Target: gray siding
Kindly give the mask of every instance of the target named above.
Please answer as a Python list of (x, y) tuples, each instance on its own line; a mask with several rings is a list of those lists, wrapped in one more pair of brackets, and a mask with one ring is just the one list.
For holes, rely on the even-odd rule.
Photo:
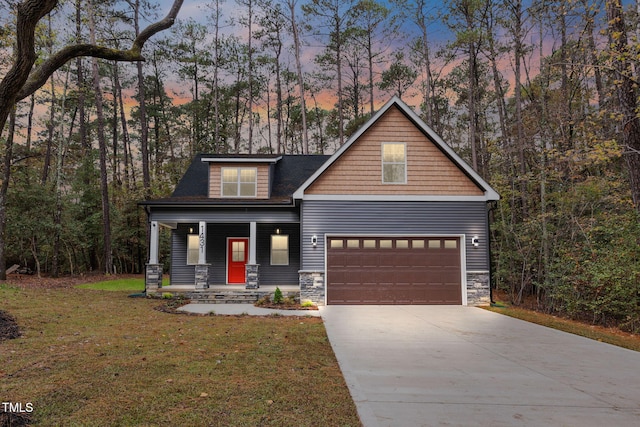
[[(467, 270), (489, 270), (487, 205), (485, 201), (451, 202), (379, 202), (357, 201), (306, 201), (302, 203), (301, 211), (302, 225), (302, 253), (303, 261), (302, 270), (313, 270), (324, 271), (325, 234), (367, 234), (376, 235), (393, 234), (404, 235), (421, 234), (436, 235), (465, 234), (466, 264)], [(471, 237), (478, 235), (480, 246), (474, 248), (471, 244)], [(311, 246), (311, 238), (314, 234), (318, 236), (318, 243), (316, 247)]]
[[(299, 280), (298, 272), (300, 269), (300, 228), (299, 224), (258, 224), (257, 229), (257, 263), (260, 264), (259, 270), (260, 284), (269, 285), (281, 285), (288, 284), (297, 285)], [(281, 234), (289, 236), (289, 265), (285, 266), (271, 265), (270, 255), (271, 241), (271, 235), (275, 233), (276, 228), (280, 229)]]
[(205, 221), (209, 223), (247, 223), (252, 221), (274, 223), (295, 222), (299, 222), (298, 209), (290, 207), (268, 208), (247, 206), (246, 208), (225, 208), (221, 207), (209, 208), (183, 208), (161, 207), (154, 207), (149, 220), (167, 223), (196, 223), (199, 221)]
[[(260, 283), (281, 285), (298, 283), (298, 272), (300, 268), (300, 250), (299, 223), (281, 223), (257, 224), (257, 247), (256, 260), (260, 267)], [(249, 224), (227, 223), (207, 224), (207, 252), (206, 261), (210, 264), (209, 271), (209, 284), (226, 284), (226, 246), (228, 237), (249, 237)], [(186, 264), (186, 242), (190, 227), (197, 230), (199, 224), (195, 223), (180, 224), (172, 232), (172, 244), (170, 276), (172, 284), (193, 284), (195, 279), (195, 266)], [(274, 233), (276, 228), (280, 228), (282, 234), (289, 234), (290, 250), (290, 262), (288, 266), (270, 266), (270, 236)]]

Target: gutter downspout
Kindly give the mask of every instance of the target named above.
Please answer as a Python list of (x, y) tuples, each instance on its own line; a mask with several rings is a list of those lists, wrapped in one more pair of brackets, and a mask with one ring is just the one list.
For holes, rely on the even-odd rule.
[(488, 204), (489, 206), (487, 212), (488, 240), (487, 245), (488, 249), (489, 265), (489, 272), (490, 280), (489, 284), (490, 296), (490, 304), (493, 305), (496, 303), (493, 296), (493, 292), (494, 284), (493, 286), (494, 278), (494, 274), (493, 261), (491, 247), (492, 238), (491, 227), (491, 217), (492, 213), (497, 207), (498, 201), (493, 201)]

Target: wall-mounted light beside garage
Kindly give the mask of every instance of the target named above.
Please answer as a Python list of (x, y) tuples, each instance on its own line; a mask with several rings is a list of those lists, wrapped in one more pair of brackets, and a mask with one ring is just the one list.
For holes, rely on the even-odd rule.
[(479, 238), (478, 236), (474, 236), (471, 238), (471, 242), (474, 247), (479, 247)]

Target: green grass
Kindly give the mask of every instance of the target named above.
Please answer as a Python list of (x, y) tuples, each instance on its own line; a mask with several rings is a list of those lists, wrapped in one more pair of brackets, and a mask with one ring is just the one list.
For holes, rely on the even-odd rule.
[[(86, 289), (110, 291), (133, 291), (142, 292), (145, 288), (145, 283), (144, 279), (126, 278), (128, 279), (117, 279), (79, 285), (76, 288), (82, 289)], [(166, 277), (163, 281), (163, 286), (169, 286), (169, 279)]]
[(499, 306), (491, 307), (482, 307), (488, 310), (505, 315), (548, 327), (625, 348), (636, 351), (640, 351), (640, 336), (623, 332), (615, 328), (607, 328), (599, 327), (568, 319), (534, 311), (510, 306), (502, 302)]
[(32, 403), (34, 410), (31, 416), (33, 425), (45, 426), (70, 425), (96, 426), (129, 425), (250, 426), (360, 426), (356, 410), (326, 335), (321, 319), (308, 317), (192, 316), (166, 313), (153, 309), (164, 301), (141, 298), (132, 299), (127, 297), (132, 289), (121, 284), (126, 291), (100, 292), (90, 289), (21, 289), (9, 286), (0, 288), (1, 308), (15, 317), (23, 334), (21, 338), (0, 342), (0, 394), (2, 401)]
[(127, 279), (118, 279), (99, 282), (83, 284), (76, 287), (82, 289), (87, 289), (109, 291), (135, 291), (142, 292), (145, 288), (145, 284), (144, 279), (136, 279), (131, 278)]

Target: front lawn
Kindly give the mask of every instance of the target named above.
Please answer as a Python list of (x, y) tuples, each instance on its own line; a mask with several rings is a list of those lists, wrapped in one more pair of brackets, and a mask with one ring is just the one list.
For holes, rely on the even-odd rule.
[(154, 310), (163, 301), (127, 297), (131, 290), (108, 292), (74, 288), (26, 289), (0, 285), (0, 309), (12, 315), (20, 327), (21, 337), (0, 342), (0, 400), (34, 409), (26, 414), (34, 425), (131, 425), (248, 426), (266, 425), (289, 426), (360, 426), (355, 407), (327, 338), (321, 319), (308, 317), (238, 317), (177, 315)]
[(77, 285), (78, 288), (83, 289), (87, 289), (111, 291), (122, 291), (141, 292), (145, 290), (145, 282), (144, 278), (119, 278), (117, 279), (88, 283)]

